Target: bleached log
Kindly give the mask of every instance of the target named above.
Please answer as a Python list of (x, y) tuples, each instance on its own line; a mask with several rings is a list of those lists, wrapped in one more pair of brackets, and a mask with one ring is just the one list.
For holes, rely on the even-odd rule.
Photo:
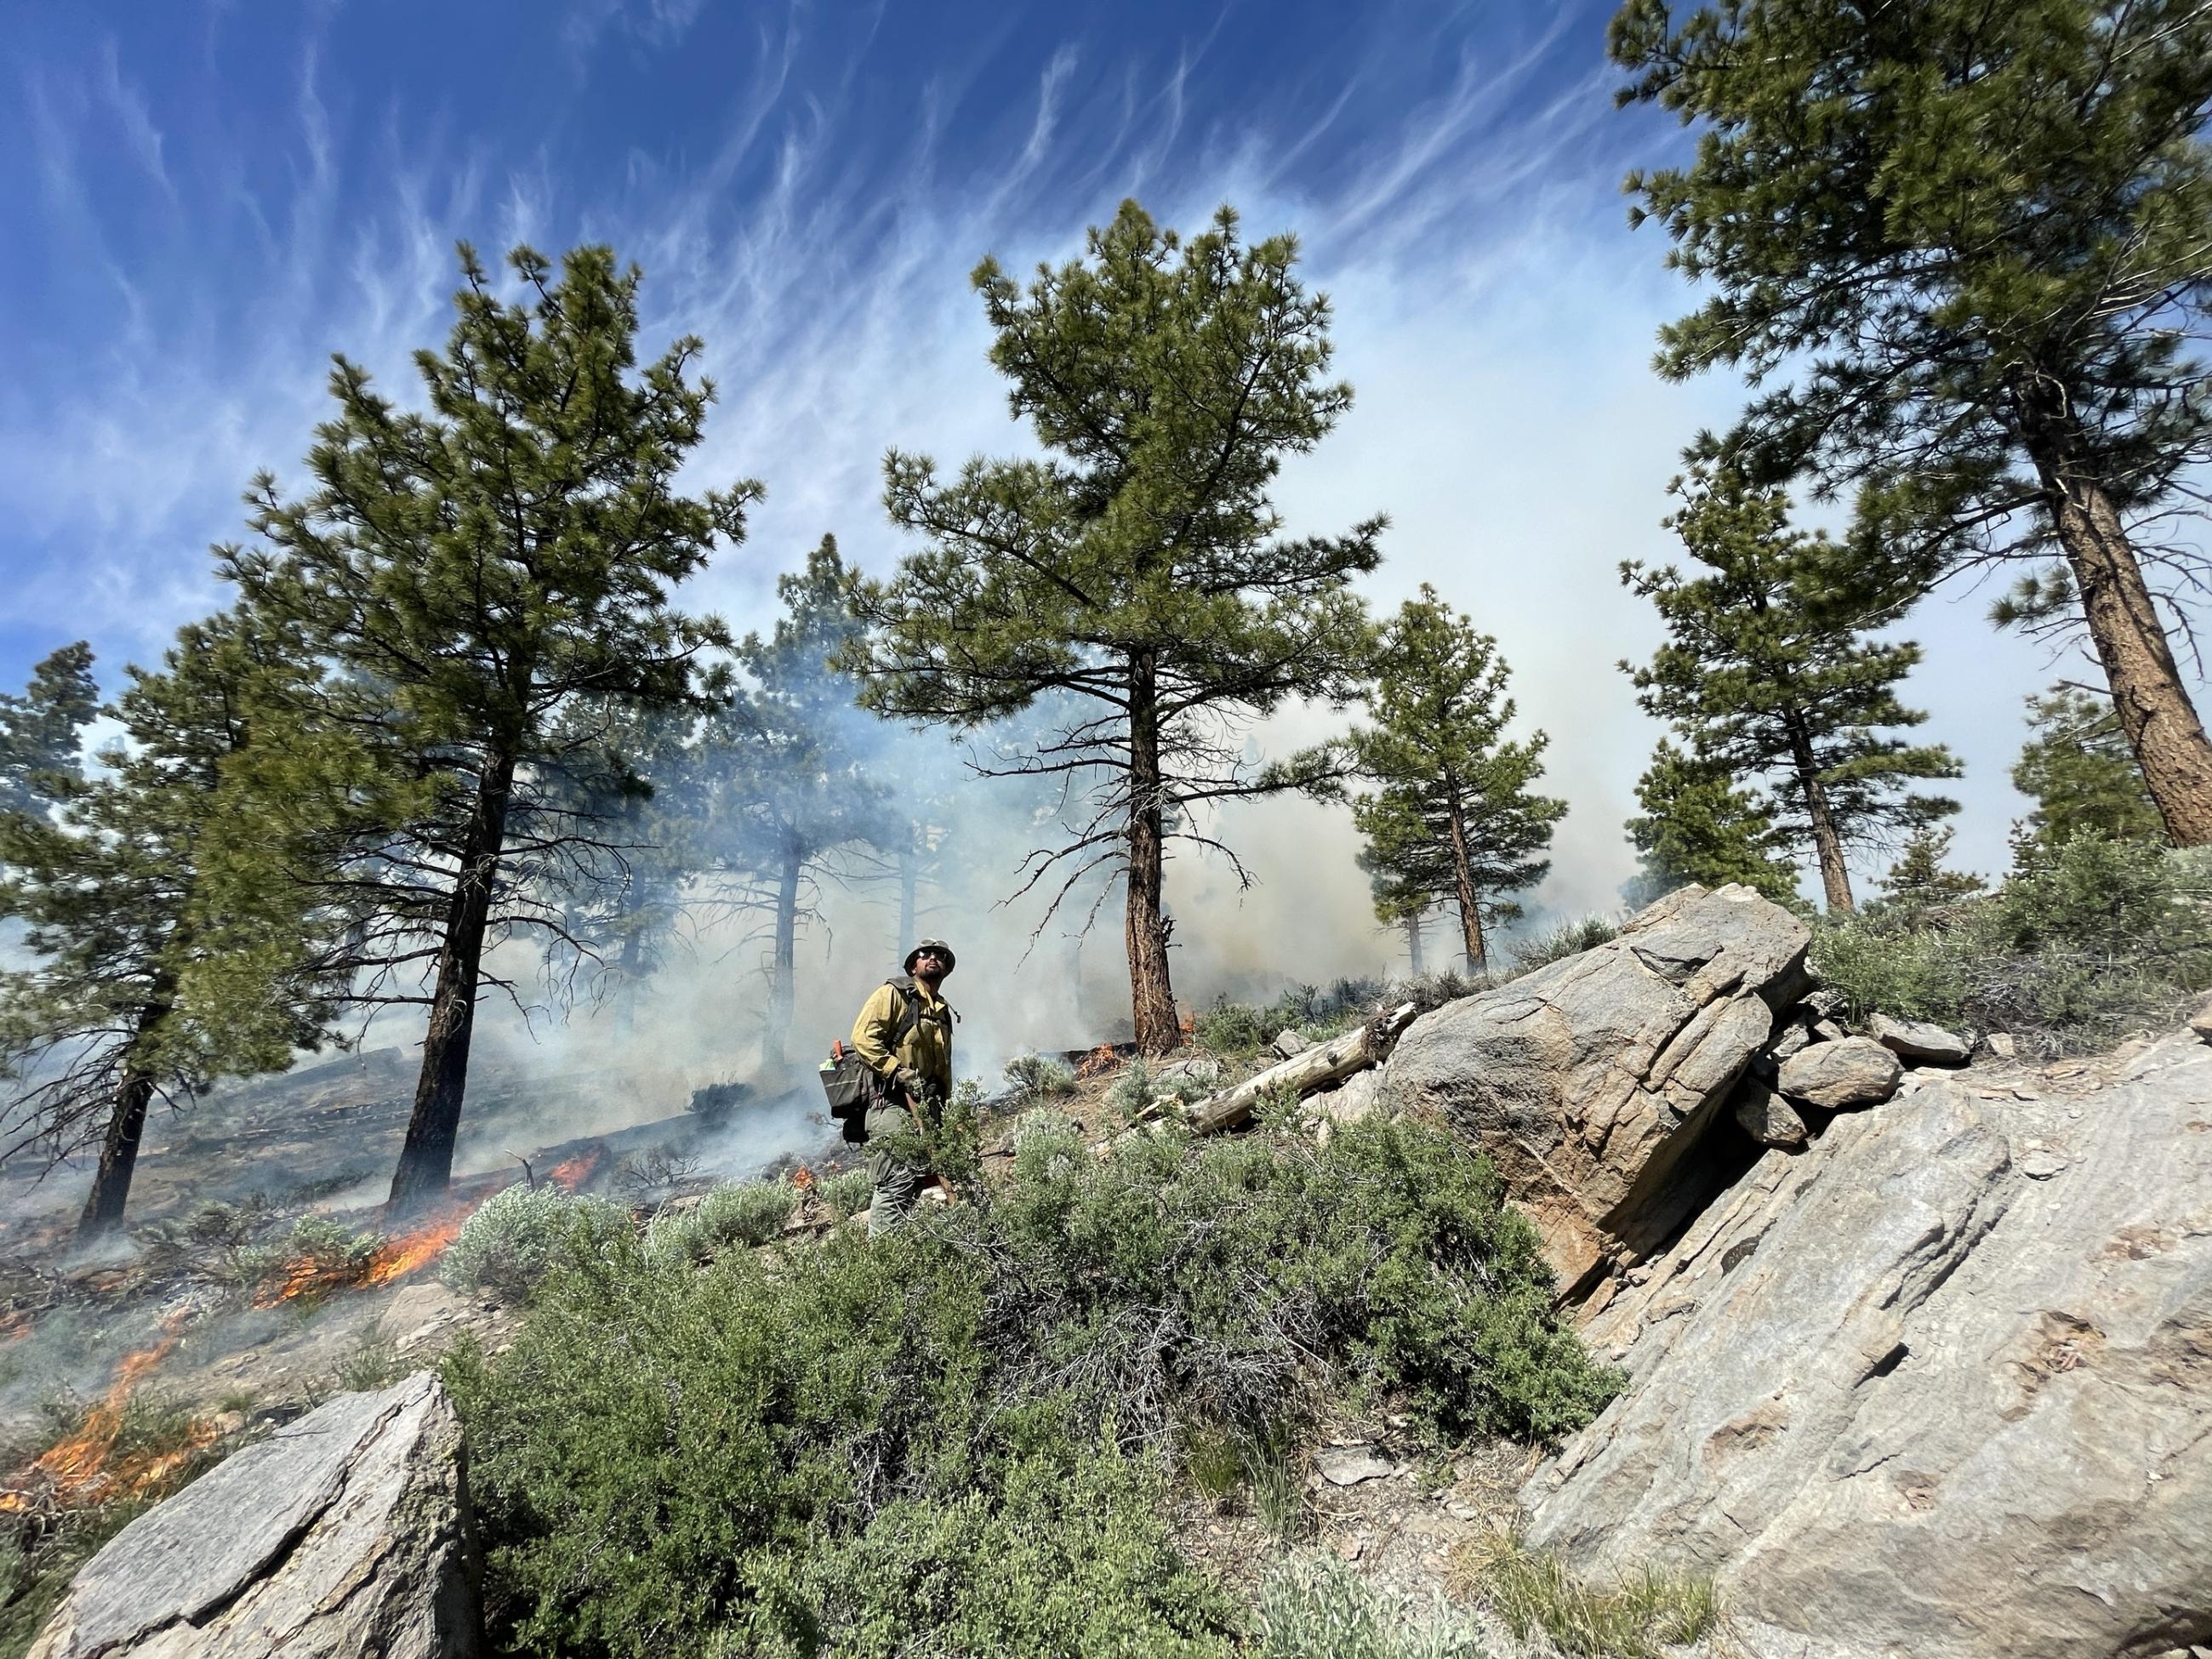
[(1246, 1117), (1263, 1096), (1286, 1088), (1302, 1097), (1319, 1091), (1385, 1060), (1397, 1038), (1415, 1017), (1415, 1005), (1407, 1003), (1325, 1043), (1319, 1044), (1227, 1090), (1218, 1091), (1189, 1106), (1184, 1117), (1194, 1133), (1206, 1133), (1231, 1127)]

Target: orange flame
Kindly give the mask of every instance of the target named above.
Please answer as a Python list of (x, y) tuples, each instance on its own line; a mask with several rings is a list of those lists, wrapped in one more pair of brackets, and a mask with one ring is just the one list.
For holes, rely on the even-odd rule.
[(358, 1281), (364, 1288), (382, 1285), (407, 1276), (441, 1255), (457, 1237), (470, 1212), (469, 1209), (453, 1210), (420, 1229), (386, 1243), (372, 1260)]
[(797, 1167), (791, 1177), (792, 1184), (802, 1193), (811, 1191), (817, 1184), (816, 1178), (811, 1170), (803, 1164)]
[(575, 1192), (595, 1174), (608, 1155), (605, 1143), (595, 1143), (553, 1167), (547, 1178), (568, 1192)]
[(349, 1286), (373, 1289), (405, 1278), (438, 1258), (453, 1243), (474, 1206), (472, 1203), (452, 1207), (415, 1230), (385, 1241), (364, 1264), (332, 1263), (306, 1255), (287, 1264), (281, 1275), (266, 1283), (252, 1299), (254, 1307), (266, 1309), (307, 1293)]
[(187, 1313), (178, 1313), (163, 1320), (161, 1340), (153, 1346), (125, 1356), (100, 1403), (88, 1412), (77, 1431), (42, 1453), (23, 1474), (0, 1490), (0, 1514), (27, 1510), (41, 1486), (60, 1503), (79, 1506), (151, 1491), (218, 1436), (211, 1423), (195, 1419), (183, 1443), (161, 1453), (137, 1453), (110, 1460), (123, 1425), (124, 1408), (143, 1379), (176, 1346)]
[(1101, 1043), (1078, 1066), (1078, 1075), (1084, 1078), (1096, 1077), (1113, 1070), (1120, 1065), (1121, 1060), (1110, 1043)]

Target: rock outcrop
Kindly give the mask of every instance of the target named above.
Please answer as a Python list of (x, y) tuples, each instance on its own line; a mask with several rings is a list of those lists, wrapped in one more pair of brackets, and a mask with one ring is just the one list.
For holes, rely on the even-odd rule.
[(1711, 1188), (1686, 1176), (1684, 1166), (1754, 1053), (1769, 1039), (1777, 1013), (1803, 990), (1808, 929), (1788, 912), (1741, 886), (1680, 889), (1634, 917), (1612, 942), (1549, 964), (1497, 989), (1448, 1004), (1413, 1023), (1383, 1068), (1383, 1085), (1402, 1102), (1440, 1106), (1462, 1133), (1488, 1153), (1541, 1231), (1564, 1296), (1589, 1285), (1607, 1261), (1635, 1261), (1657, 1249)]
[(1756, 1650), (1820, 1659), (2106, 1659), (2212, 1642), (2212, 1050), (2180, 1031), (2127, 1060), (2051, 1068), (1913, 1074), (1891, 1104), (1835, 1118), (1807, 1152), (1771, 1152), (1584, 1327), (1585, 1340), (1631, 1374), (1626, 1393), (1526, 1486), (1530, 1539), (1599, 1576), (1653, 1564), (1714, 1571)]
[(31, 1650), (29, 1659), (468, 1659), (480, 1652), (477, 1594), (470, 1567), (459, 1421), (436, 1378), (424, 1371), (380, 1392), (342, 1395), (234, 1455), (181, 1492), (131, 1522), (77, 1574), (63, 1603)]

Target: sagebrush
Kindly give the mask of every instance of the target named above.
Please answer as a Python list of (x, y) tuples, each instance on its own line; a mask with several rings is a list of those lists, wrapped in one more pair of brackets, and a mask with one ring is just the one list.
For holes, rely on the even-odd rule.
[(538, 1289), (512, 1350), (494, 1358), (457, 1354), (448, 1372), (471, 1432), (471, 1477), (488, 1547), (489, 1600), (499, 1638), (519, 1655), (1218, 1653), (1233, 1651), (1242, 1616), (1176, 1555), (1158, 1503), (1184, 1447), (1211, 1435), (1261, 1445), (1335, 1401), (1391, 1402), (1437, 1438), (1490, 1430), (1539, 1438), (1578, 1427), (1615, 1386), (1549, 1318), (1550, 1285), (1529, 1224), (1504, 1206), (1496, 1173), (1439, 1129), (1405, 1123), (1352, 1125), (1322, 1147), (1270, 1130), (1216, 1144), (1151, 1136), (1100, 1160), (1058, 1114), (1036, 1112), (1022, 1125), (1012, 1174), (984, 1203), (924, 1211), (886, 1243), (842, 1231), (803, 1250), (724, 1253), (702, 1270), (674, 1269), (622, 1237), (601, 1249), (574, 1239)]

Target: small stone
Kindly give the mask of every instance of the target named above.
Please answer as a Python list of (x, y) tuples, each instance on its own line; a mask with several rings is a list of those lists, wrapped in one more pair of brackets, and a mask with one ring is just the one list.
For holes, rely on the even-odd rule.
[(1735, 1099), (1735, 1117), (1745, 1132), (1761, 1146), (1796, 1148), (1806, 1146), (1810, 1135), (1804, 1121), (1783, 1097), (1758, 1080), (1748, 1080), (1740, 1086)]
[(1480, 1511), (1463, 1500), (1453, 1496), (1446, 1496), (1443, 1501), (1443, 1505), (1448, 1514), (1455, 1519), (1463, 1522), (1472, 1522), (1479, 1518)]
[(1927, 1022), (1896, 1019), (1877, 1012), (1869, 1022), (1869, 1036), (1905, 1060), (1921, 1064), (1963, 1065), (1970, 1059), (1971, 1048), (1964, 1037)]
[(1270, 1046), (1272, 1052), (1282, 1060), (1288, 1060), (1305, 1051), (1312, 1046), (1310, 1040), (1297, 1030), (1287, 1028), (1277, 1034)]
[(2198, 1005), (2188, 1021), (2189, 1029), (2201, 1040), (2212, 1043), (2212, 997), (2208, 997)]
[(1796, 1006), (1798, 1012), (1816, 1022), (1823, 1019), (1838, 1022), (1849, 1010), (1849, 997), (1842, 990), (1824, 988), (1808, 993)]
[(1315, 1454), (1315, 1465), (1322, 1477), (1337, 1486), (1349, 1486), (1370, 1480), (1386, 1478), (1395, 1471), (1393, 1462), (1378, 1455), (1371, 1443), (1327, 1448)]
[(2026, 1151), (2018, 1161), (2018, 1166), (2023, 1174), (2032, 1180), (2043, 1181), (2052, 1178), (2069, 1167), (2069, 1161), (2048, 1147), (2034, 1146)]
[(1833, 1019), (1823, 1018), (1814, 1022), (1811, 1030), (1815, 1041), (1825, 1042), (1841, 1042), (1850, 1035), (1844, 1027)]
[(1887, 1100), (1896, 1092), (1903, 1066), (1896, 1054), (1881, 1043), (1868, 1037), (1846, 1037), (1839, 1041), (1814, 1045), (1785, 1062), (1778, 1078), (1780, 1091), (1797, 1102), (1831, 1110), (1868, 1105)]
[(1364, 1552), (1365, 1540), (1358, 1534), (1351, 1534), (1338, 1541), (1338, 1551), (1342, 1559), (1348, 1562), (1358, 1560)]
[(1789, 1058), (1810, 1044), (1814, 1040), (1808, 1024), (1793, 1023), (1782, 1028), (1769, 1042), (1764, 1053), (1778, 1063)]
[(2008, 1060), (2016, 1058), (2016, 1042), (2011, 1033), (1994, 1031), (1984, 1035), (1982, 1044), (1994, 1058)]

